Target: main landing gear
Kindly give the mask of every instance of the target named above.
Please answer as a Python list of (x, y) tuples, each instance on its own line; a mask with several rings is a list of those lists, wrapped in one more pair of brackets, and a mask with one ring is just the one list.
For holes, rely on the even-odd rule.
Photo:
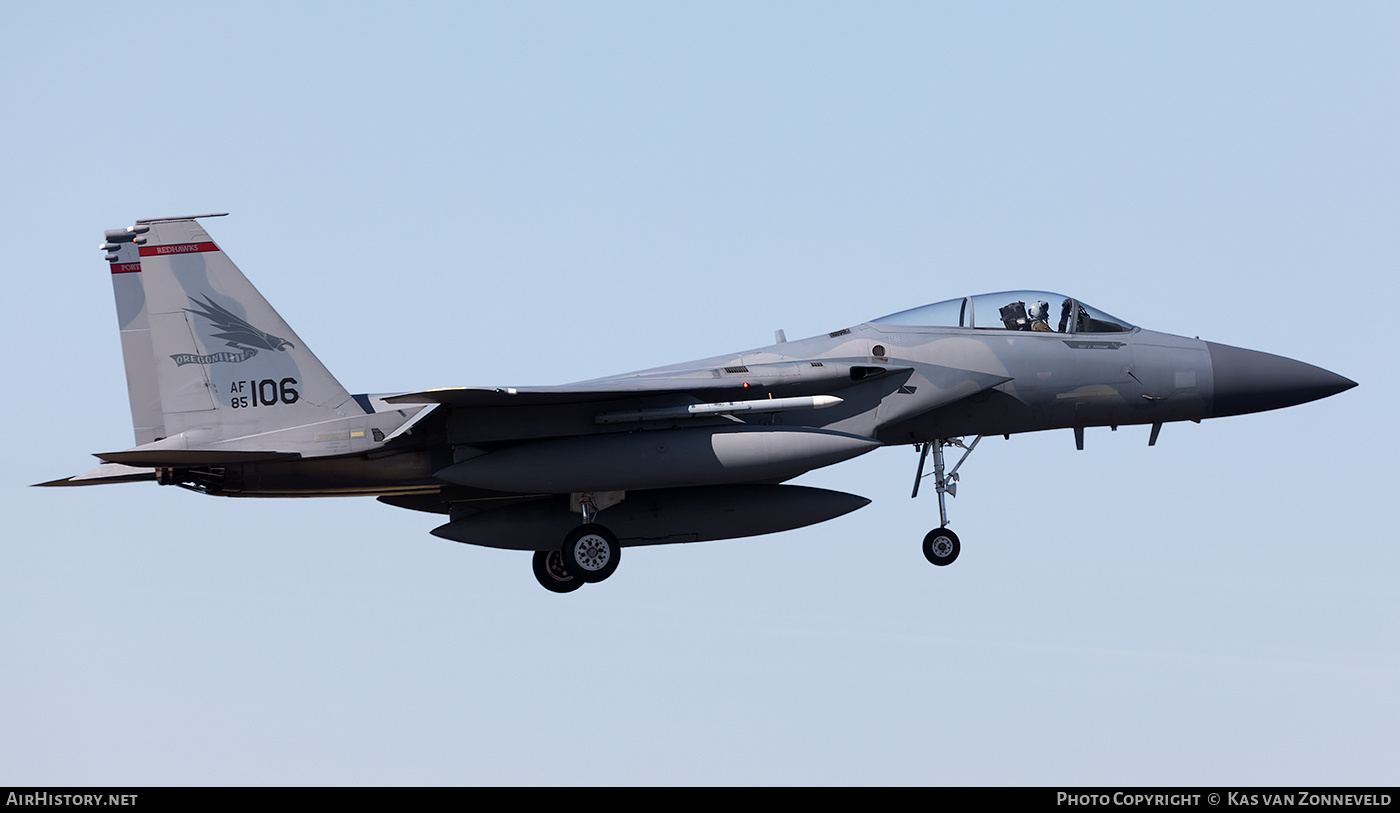
[[(938, 439), (914, 446), (921, 454), (911, 497), (917, 497), (922, 479), (927, 458), (931, 450), (934, 458), (934, 475), (940, 515), (940, 526), (927, 534), (923, 541), (923, 553), (929, 562), (938, 566), (945, 566), (955, 562), (960, 552), (960, 542), (958, 536), (947, 528), (946, 496), (956, 496), (957, 471), (981, 440), (980, 434), (967, 446), (959, 439)], [(950, 471), (945, 472), (945, 466), (943, 446), (955, 446), (965, 450), (962, 456)]]
[(583, 515), (584, 523), (567, 534), (560, 549), (539, 551), (534, 554), (533, 569), (537, 580), (548, 590), (558, 593), (572, 592), (586, 583), (600, 582), (612, 575), (620, 561), (621, 547), (615, 534), (608, 528), (593, 521), (598, 511), (621, 500), (621, 493), (571, 495), (571, 502), (577, 511)]
[(544, 588), (556, 593), (570, 593), (583, 585), (583, 580), (574, 576), (563, 566), (561, 552), (558, 550), (536, 551), (533, 556), (533, 569), (535, 577)]
[(620, 561), (620, 546), (615, 535), (607, 527), (594, 523), (587, 523), (576, 528), (567, 535), (561, 548), (534, 552), (533, 571), (540, 584), (552, 592), (561, 593), (571, 592), (588, 583), (600, 582), (612, 575)]
[(566, 536), (561, 553), (563, 567), (586, 583), (600, 582), (612, 575), (620, 562), (620, 549), (616, 536), (604, 526), (594, 523), (589, 523), (577, 527)]

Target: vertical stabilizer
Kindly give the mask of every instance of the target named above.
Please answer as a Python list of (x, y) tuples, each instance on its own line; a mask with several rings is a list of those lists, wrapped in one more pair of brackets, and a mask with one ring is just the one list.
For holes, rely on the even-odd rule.
[[(142, 220), (128, 232), (130, 243), (116, 241), (122, 232), (108, 232), (109, 261), (112, 265), (133, 416), (139, 444), (178, 434), (200, 443), (245, 436), (365, 413), (196, 221), (191, 217)], [(128, 260), (133, 250), (139, 259), (134, 267)]]
[(133, 229), (109, 230), (101, 247), (107, 254), (113, 286), (136, 445), (146, 444), (166, 436), (141, 273), (137, 239), (145, 240)]

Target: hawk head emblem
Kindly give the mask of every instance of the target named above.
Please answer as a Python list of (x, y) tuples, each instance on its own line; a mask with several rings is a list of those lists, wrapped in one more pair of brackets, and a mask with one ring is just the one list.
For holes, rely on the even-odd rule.
[(212, 336), (225, 340), (229, 346), (242, 350), (246, 349), (285, 350), (294, 347), (291, 342), (258, 329), (225, 308), (215, 303), (206, 294), (201, 301), (191, 298), (191, 302), (194, 307), (186, 310), (204, 317), (221, 331)]

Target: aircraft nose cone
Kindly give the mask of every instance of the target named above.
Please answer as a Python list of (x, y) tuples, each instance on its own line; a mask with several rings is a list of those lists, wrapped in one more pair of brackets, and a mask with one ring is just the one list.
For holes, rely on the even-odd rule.
[(1277, 409), (1323, 398), (1357, 386), (1356, 382), (1321, 368), (1284, 357), (1206, 341), (1213, 369), (1214, 389), (1212, 417), (1235, 415)]

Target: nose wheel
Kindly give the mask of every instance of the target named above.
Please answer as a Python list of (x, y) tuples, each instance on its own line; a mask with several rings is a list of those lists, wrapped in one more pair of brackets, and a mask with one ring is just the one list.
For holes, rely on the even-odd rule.
[(938, 566), (946, 566), (955, 561), (960, 552), (960, 542), (956, 534), (945, 527), (936, 529), (928, 533), (923, 540), (923, 550), (925, 558), (932, 564)]

